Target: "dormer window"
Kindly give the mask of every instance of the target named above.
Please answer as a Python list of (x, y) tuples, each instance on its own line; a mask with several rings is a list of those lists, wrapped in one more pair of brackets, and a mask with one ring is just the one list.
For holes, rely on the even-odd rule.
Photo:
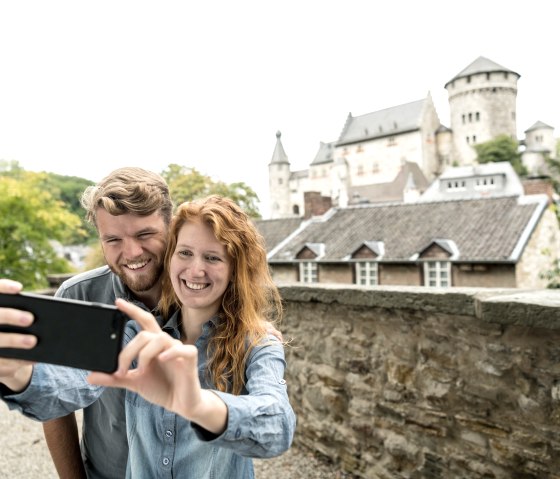
[(350, 255), (351, 260), (355, 260), (355, 284), (367, 286), (371, 286), (379, 284), (378, 274), (379, 260), (384, 255), (384, 243), (381, 241), (366, 241)]

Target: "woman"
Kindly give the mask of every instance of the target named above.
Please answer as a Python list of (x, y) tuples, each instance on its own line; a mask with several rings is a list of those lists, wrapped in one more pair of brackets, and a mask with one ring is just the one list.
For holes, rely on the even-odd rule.
[[(129, 451), (127, 477), (244, 478), (254, 477), (251, 457), (269, 457), (281, 454), (290, 447), (295, 429), (295, 416), (289, 403), (284, 376), (285, 363), (283, 347), (275, 337), (266, 333), (265, 320), (279, 319), (281, 312), (280, 296), (270, 276), (262, 239), (246, 214), (231, 200), (212, 195), (205, 200), (181, 204), (172, 221), (165, 263), (166, 270), (160, 307), (164, 320), (163, 330), (152, 315), (123, 300), (117, 300), (117, 307), (136, 321), (130, 321), (125, 332), (128, 343), (119, 356), (119, 369), (115, 374), (91, 373), (87, 379), (89, 385), (76, 375), (81, 371), (72, 370), (65, 378), (51, 365), (37, 365), (23, 404), (24, 412), (41, 420), (83, 407), (99, 396), (103, 389), (92, 385), (126, 388), (126, 416)], [(57, 382), (74, 383), (66, 398), (45, 399), (49, 394), (40, 388), (56, 375)], [(41, 396), (41, 400), (28, 398), (34, 394)], [(32, 413), (25, 410), (33, 402)]]

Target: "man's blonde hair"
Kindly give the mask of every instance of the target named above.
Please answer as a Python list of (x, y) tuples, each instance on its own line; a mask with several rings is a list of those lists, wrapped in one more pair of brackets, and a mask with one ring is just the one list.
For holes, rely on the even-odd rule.
[(115, 170), (94, 186), (89, 186), (84, 192), (80, 201), (86, 212), (86, 219), (97, 228), (96, 219), (97, 208), (102, 208), (112, 215), (117, 216), (129, 213), (139, 216), (147, 216), (156, 212), (160, 213), (166, 224), (170, 223), (173, 210), (173, 205), (167, 184), (161, 176), (153, 172), (136, 167), (124, 167)]

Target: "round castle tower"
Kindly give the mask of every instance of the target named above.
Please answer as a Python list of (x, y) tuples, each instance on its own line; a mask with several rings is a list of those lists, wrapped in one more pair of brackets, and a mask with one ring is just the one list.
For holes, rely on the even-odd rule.
[(473, 145), (491, 140), (497, 136), (506, 134), (517, 141), (516, 118), (516, 104), (518, 73), (501, 66), (486, 58), (481, 56), (444, 85), (449, 94), (450, 121), (453, 134), (453, 163), (460, 165), (469, 165), (475, 162), (476, 154)]
[(290, 200), (290, 190), (289, 186), (290, 174), (290, 164), (287, 156), (284, 150), (281, 140), (281, 133), (279, 130), (276, 134), (277, 139), (275, 148), (269, 166), (269, 184), (270, 206), (270, 218), (273, 219), (289, 217), (291, 215)]

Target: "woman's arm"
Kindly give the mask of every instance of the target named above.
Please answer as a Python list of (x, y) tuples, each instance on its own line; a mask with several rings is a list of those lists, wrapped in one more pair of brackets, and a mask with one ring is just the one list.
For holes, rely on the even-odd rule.
[[(188, 419), (215, 434), (219, 434), (225, 429), (227, 422), (227, 409), (225, 403), (212, 391), (201, 388), (198, 373), (198, 353), (195, 346), (183, 344), (162, 331), (153, 315), (132, 304), (117, 299), (117, 307), (141, 326), (142, 331), (131, 340), (119, 355), (119, 369), (115, 374), (92, 373), (87, 380), (92, 384), (124, 388), (137, 393), (150, 402), (159, 405)], [(136, 358), (138, 368), (130, 370), (130, 366)]]

